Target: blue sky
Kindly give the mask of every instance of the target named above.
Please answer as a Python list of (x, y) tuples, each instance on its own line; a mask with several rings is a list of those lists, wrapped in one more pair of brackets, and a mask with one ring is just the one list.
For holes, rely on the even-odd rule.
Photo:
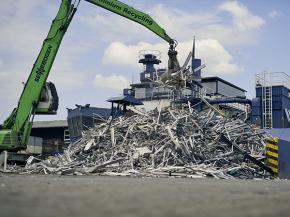
[[(180, 62), (183, 62), (191, 47), (193, 35), (197, 36), (197, 55), (207, 66), (204, 70), (204, 76), (219, 76), (247, 90), (249, 99), (254, 97), (254, 74), (264, 71), (283, 71), (289, 74), (290, 27), (290, 1), (251, 0), (231, 1), (203, 0), (145, 0), (136, 1), (130, 0), (123, 0), (123, 2), (148, 13), (167, 31), (169, 35), (179, 41), (178, 49)], [(156, 49), (162, 52), (162, 66), (166, 66), (166, 60), (167, 43), (145, 28), (123, 18), (81, 0), (78, 11), (64, 39), (48, 79), (56, 84), (60, 98), (60, 108), (57, 116), (47, 117), (40, 116), (36, 120), (47, 119), (66, 119), (66, 108), (73, 108), (75, 104), (90, 104), (94, 106), (105, 107), (111, 106), (105, 101), (110, 97), (121, 94), (124, 87), (128, 86), (132, 79), (137, 83), (142, 66), (138, 64), (138, 51), (145, 49)], [(57, 11), (60, 1), (36, 0), (15, 0), (13, 1), (1, 1), (0, 14), (0, 97), (1, 102), (0, 113), (0, 122), (4, 120), (16, 105), (23, 87), (21, 83), (26, 80), (28, 76), (52, 21)]]

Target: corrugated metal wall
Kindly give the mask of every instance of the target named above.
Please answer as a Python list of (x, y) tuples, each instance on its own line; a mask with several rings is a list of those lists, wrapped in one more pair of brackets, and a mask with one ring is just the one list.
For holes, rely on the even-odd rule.
[[(272, 94), (273, 124), (273, 128), (289, 128), (290, 124), (287, 118), (285, 111), (285, 109), (290, 109), (290, 104), (289, 91), (286, 87), (282, 86), (273, 86), (272, 89)], [(252, 109), (252, 115), (251, 120), (252, 118), (252, 123), (257, 123), (255, 122), (257, 119), (261, 119), (261, 124), (262, 122), (262, 87), (257, 87), (256, 90), (256, 97), (259, 98), (259, 105), (253, 104)]]

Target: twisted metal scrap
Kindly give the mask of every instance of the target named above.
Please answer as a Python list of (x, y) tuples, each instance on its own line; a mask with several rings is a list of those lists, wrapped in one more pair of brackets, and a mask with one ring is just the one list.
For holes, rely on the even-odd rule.
[(201, 178), (205, 177), (224, 178), (222, 179), (234, 178), (249, 179), (270, 177), (270, 175), (248, 160), (234, 149), (220, 139), (221, 133), (256, 159), (263, 159), (265, 155), (265, 145), (264, 141), (267, 135), (259, 133), (256, 128), (247, 124), (239, 118), (231, 119), (220, 115), (213, 109), (201, 112), (197, 112), (190, 108), (172, 109), (156, 110), (143, 114), (139, 112), (129, 117), (120, 117), (114, 120), (109, 120), (85, 132), (82, 139), (70, 145), (63, 155), (41, 162), (28, 165), (20, 172), (25, 173), (66, 174), (79, 174), (77, 175), (96, 173), (100, 174), (122, 176), (161, 177), (165, 176)]

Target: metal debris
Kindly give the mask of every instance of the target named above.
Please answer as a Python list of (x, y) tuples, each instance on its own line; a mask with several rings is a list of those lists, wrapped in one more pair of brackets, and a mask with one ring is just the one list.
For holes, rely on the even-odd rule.
[(189, 102), (189, 106), (176, 109), (169, 108), (156, 110), (146, 113), (140, 112), (132, 108), (133, 115), (128, 117), (124, 116), (112, 120), (110, 119), (85, 132), (82, 139), (70, 145), (64, 154), (38, 163), (28, 164), (22, 169), (15, 167), (10, 169), (18, 173), (39, 174), (85, 175), (94, 173), (113, 176), (161, 177), (181, 177), (200, 178), (211, 177), (224, 179), (235, 178), (247, 179), (272, 177), (272, 175), (254, 161), (256, 161), (263, 165), (262, 161), (265, 157), (265, 139), (268, 135), (262, 134), (253, 126), (247, 124), (240, 117), (230, 118), (224, 117), (212, 107), (202, 112), (197, 112), (191, 108)]

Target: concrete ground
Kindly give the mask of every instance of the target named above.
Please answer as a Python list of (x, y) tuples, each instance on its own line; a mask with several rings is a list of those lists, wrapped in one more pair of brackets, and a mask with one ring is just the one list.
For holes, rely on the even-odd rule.
[(29, 217), (64, 216), (109, 216), (128, 217), (142, 216), (146, 217), (151, 216), (203, 216), (224, 217), (229, 216), (233, 217), (238, 216), (243, 216), (247, 217), (256, 216), (280, 216), (290, 217), (290, 181), (268, 180), (261, 181), (249, 180), (179, 179), (127, 178), (92, 176), (69, 176), (65, 177), (51, 176), (0, 176), (0, 217), (13, 216), (18, 217), (25, 216)]

